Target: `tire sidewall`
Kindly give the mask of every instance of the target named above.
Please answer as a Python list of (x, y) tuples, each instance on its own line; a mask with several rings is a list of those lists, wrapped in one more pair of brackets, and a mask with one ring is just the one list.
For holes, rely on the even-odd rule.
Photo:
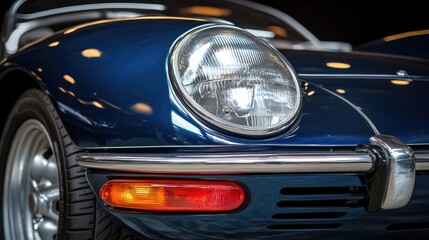
[[(2, 206), (4, 206), (3, 200), (4, 190), (4, 180), (8, 157), (10, 148), (15, 135), (20, 126), (26, 121), (30, 119), (34, 119), (40, 121), (44, 126), (48, 132), (51, 141), (53, 146), (53, 152), (59, 168), (60, 207), (58, 235), (58, 239), (61, 239), (61, 227), (64, 220), (64, 203), (66, 196), (63, 189), (65, 184), (64, 177), (66, 173), (64, 172), (65, 166), (64, 160), (65, 156), (63, 149), (63, 146), (58, 128), (56, 124), (55, 117), (49, 109), (46, 107), (51, 105), (48, 98), (42, 91), (36, 89), (32, 89), (23, 93), (10, 112), (3, 130), (0, 143), (0, 201)], [(0, 207), (0, 215), (2, 219), (0, 226), (1, 237), (4, 238), (3, 213), (3, 207)]]

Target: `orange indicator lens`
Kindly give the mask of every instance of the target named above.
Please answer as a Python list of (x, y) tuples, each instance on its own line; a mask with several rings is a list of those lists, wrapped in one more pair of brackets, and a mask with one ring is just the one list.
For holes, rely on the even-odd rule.
[(153, 211), (190, 212), (222, 212), (235, 210), (241, 206), (245, 199), (245, 194), (243, 189), (237, 184), (232, 182), (224, 181), (161, 180), (111, 180), (104, 184), (99, 193), (101, 198), (109, 205), (113, 207)]

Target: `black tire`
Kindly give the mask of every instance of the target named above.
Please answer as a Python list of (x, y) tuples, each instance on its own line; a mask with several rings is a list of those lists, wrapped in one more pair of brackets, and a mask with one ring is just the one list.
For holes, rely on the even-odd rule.
[[(57, 239), (76, 239), (80, 240), (93, 239), (118, 239), (128, 236), (119, 226), (114, 223), (104, 210), (97, 202), (95, 197), (86, 179), (84, 169), (77, 165), (75, 160), (79, 150), (72, 142), (48, 96), (38, 89), (30, 89), (21, 95), (10, 112), (1, 137), (0, 146), (0, 181), (1, 197), (0, 195), (1, 206), (4, 206), (5, 171), (11, 146), (16, 133), (22, 124), (28, 120), (33, 119), (43, 124), (47, 131), (53, 147), (52, 151), (56, 159), (58, 171), (59, 194), (59, 213)], [(0, 222), (0, 237), (5, 238), (4, 222), (8, 220), (3, 215), (3, 207), (0, 207), (0, 215), (3, 219)]]

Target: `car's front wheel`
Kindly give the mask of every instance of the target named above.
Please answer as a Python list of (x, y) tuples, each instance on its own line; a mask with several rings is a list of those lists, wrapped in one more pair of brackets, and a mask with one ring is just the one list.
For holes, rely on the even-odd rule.
[(10, 112), (2, 134), (0, 145), (0, 185), (2, 189), (0, 198), (1, 204), (0, 208), (2, 220), (0, 224), (2, 233), (0, 237), (9, 240), (44, 239), (116, 239), (121, 238), (121, 229), (115, 225), (97, 203), (85, 177), (84, 170), (76, 164), (75, 159), (79, 149), (73, 144), (48, 97), (41, 91), (37, 89), (31, 89), (22, 94)]

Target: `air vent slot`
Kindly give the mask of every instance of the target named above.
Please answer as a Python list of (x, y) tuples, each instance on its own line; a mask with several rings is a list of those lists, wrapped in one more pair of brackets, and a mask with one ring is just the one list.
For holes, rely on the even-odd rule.
[(295, 207), (293, 208), (300, 207), (362, 207), (365, 201), (364, 197), (359, 198), (361, 199), (343, 199), (321, 200), (310, 200), (288, 201), (290, 200), (283, 201), (279, 201), (277, 204), (278, 207), (286, 208), (289, 207)]
[(338, 223), (327, 223), (325, 224), (287, 224), (271, 225), (267, 226), (268, 229), (275, 230), (308, 230), (327, 229), (334, 229), (338, 228), (342, 226), (342, 224)]
[(408, 223), (392, 224), (386, 227), (386, 230), (389, 231), (395, 231), (410, 230), (425, 229), (429, 229), (429, 222), (417, 222), (415, 223)]
[(346, 212), (310, 212), (306, 213), (283, 213), (275, 214), (271, 217), (274, 219), (331, 219), (338, 218), (342, 217), (346, 215)]
[(281, 194), (284, 195), (313, 195), (334, 194), (365, 194), (366, 192), (366, 188), (362, 186), (357, 187), (353, 186), (349, 186), (351, 187), (302, 187), (298, 188), (292, 187), (284, 188), (281, 190)]
[(366, 188), (362, 186), (348, 186), (346, 187), (289, 187), (281, 189), (280, 193), (285, 196), (287, 196), (287, 199), (279, 201), (277, 204), (278, 207), (286, 208), (287, 207), (363, 207), (367, 200), (366, 193)]
[(363, 208), (367, 203), (366, 187), (362, 186), (345, 186), (323, 187), (312, 187), (286, 187), (280, 190), (280, 197), (276, 204), (278, 208), (278, 212), (272, 214), (272, 219), (278, 221), (278, 223), (269, 225), (266, 227), (271, 230), (282, 230), (286, 231), (301, 230), (327, 230), (340, 228), (344, 223), (344, 218), (347, 214), (349, 208)]

